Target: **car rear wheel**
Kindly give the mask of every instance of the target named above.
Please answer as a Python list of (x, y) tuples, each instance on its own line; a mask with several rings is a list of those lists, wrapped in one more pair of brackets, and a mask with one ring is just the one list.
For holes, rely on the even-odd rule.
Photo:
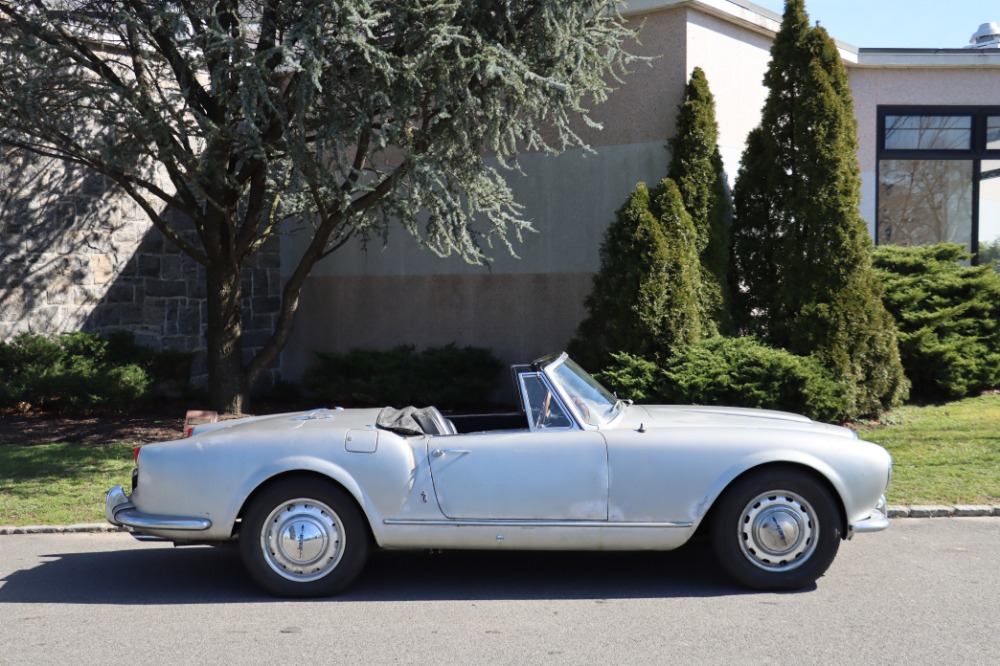
[(837, 506), (827, 487), (808, 473), (792, 468), (766, 469), (737, 480), (719, 500), (711, 528), (713, 546), (720, 566), (739, 582), (758, 590), (791, 590), (804, 588), (815, 582), (828, 568), (838, 551), (842, 533)]
[(367, 556), (369, 539), (363, 516), (352, 497), (337, 486), (319, 479), (285, 479), (268, 488), (252, 502), (242, 522), (239, 544), (244, 565), (252, 578), (268, 592), (281, 597), (316, 597), (336, 594), (352, 582), (362, 570)]

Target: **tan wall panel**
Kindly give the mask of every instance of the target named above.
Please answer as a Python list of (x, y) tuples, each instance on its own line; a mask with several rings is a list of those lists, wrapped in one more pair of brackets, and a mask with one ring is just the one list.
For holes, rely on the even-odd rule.
[[(683, 99), (684, 87), (688, 77), (684, 58), (687, 36), (685, 9), (673, 9), (651, 13), (641, 18), (640, 43), (626, 46), (635, 54), (652, 58), (648, 64), (642, 63), (635, 64), (622, 83), (612, 83), (616, 89), (605, 103), (594, 109), (593, 118), (604, 125), (601, 131), (586, 129), (580, 133), (592, 147), (662, 141), (674, 134), (676, 109)], [(632, 22), (633, 27), (640, 22)]]
[[(552, 274), (400, 276), (312, 277), (303, 288), (299, 314), (291, 338), (282, 355), (282, 378), (296, 382), (312, 361), (312, 350), (345, 351), (359, 347), (385, 349), (402, 344), (414, 344), (420, 348), (454, 343), (492, 348), (504, 363), (525, 362), (554, 351), (563, 350), (583, 316), (582, 302), (591, 287), (591, 274)], [(537, 304), (545, 304), (545, 312), (536, 311)]]
[(734, 184), (748, 133), (760, 123), (760, 115), (768, 92), (762, 81), (770, 60), (771, 38), (750, 29), (693, 9), (688, 9), (687, 78), (696, 66), (704, 70), (716, 103), (716, 117), (719, 127), (719, 147), (731, 185)]

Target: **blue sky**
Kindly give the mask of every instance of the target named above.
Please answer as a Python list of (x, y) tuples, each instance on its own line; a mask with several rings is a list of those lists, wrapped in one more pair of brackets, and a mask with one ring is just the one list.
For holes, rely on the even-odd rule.
[[(812, 22), (818, 21), (835, 38), (859, 48), (961, 48), (967, 45), (971, 36), (982, 23), (993, 21), (1000, 23), (1000, 3), (996, 0), (806, 0), (806, 8)], [(756, 4), (781, 15), (784, 5), (784, 0), (750, 0)]]

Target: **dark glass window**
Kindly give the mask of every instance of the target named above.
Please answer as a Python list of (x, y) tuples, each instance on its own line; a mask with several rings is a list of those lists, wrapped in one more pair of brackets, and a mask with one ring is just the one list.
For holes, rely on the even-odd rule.
[(973, 162), (964, 160), (881, 160), (879, 165), (878, 243), (904, 245), (930, 244), (944, 241), (971, 245), (972, 220)]
[(996, 160), (983, 160), (981, 164), (979, 187), (979, 206), (978, 249), (980, 262), (992, 261), (1000, 263), (1000, 159)]
[(953, 242), (964, 244), (972, 252), (980, 252), (978, 259), (987, 260), (999, 251), (1000, 239), (1000, 109), (992, 107), (880, 107), (878, 113), (879, 131), (876, 243), (907, 245)]
[(986, 146), (987, 150), (1000, 150), (1000, 116), (991, 116), (987, 118), (986, 139)]
[(886, 115), (885, 120), (885, 150), (967, 150), (971, 148), (972, 130), (972, 118), (967, 116)]

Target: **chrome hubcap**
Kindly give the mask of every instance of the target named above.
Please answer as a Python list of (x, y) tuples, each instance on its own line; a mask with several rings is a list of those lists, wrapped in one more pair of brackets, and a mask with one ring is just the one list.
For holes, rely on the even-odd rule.
[(338, 516), (325, 504), (309, 499), (301, 498), (282, 503), (268, 517), (261, 535), (261, 545), (266, 561), (273, 570), (285, 578), (300, 582), (313, 581), (326, 575), (338, 565), (343, 553), (344, 538), (342, 525)]
[(819, 534), (819, 525), (811, 505), (799, 495), (786, 491), (772, 491), (760, 495), (746, 505), (742, 513), (739, 528), (740, 543), (744, 556), (756, 566), (769, 571), (785, 571), (793, 569), (804, 563), (814, 552)]

